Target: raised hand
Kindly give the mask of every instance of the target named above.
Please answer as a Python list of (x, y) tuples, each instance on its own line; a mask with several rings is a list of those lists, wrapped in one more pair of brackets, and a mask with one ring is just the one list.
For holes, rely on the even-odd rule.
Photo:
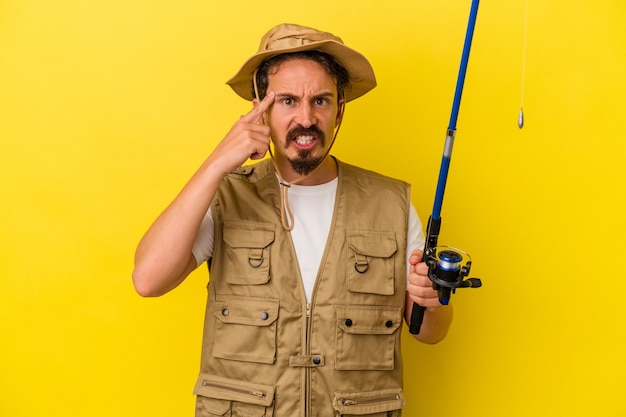
[(215, 166), (221, 168), (224, 174), (231, 172), (245, 162), (248, 158), (253, 159), (262, 159), (268, 151), (270, 146), (270, 128), (264, 124), (264, 115), (266, 111), (274, 102), (275, 96), (273, 92), (269, 92), (262, 101), (258, 102), (250, 112), (240, 117), (214, 151), (210, 158)]

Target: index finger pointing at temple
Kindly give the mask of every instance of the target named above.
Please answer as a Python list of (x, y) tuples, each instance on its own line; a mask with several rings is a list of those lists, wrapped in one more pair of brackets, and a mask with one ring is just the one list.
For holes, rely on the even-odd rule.
[(262, 117), (266, 110), (273, 104), (275, 96), (274, 92), (270, 92), (243, 118), (247, 119), (246, 121), (255, 123), (259, 121)]

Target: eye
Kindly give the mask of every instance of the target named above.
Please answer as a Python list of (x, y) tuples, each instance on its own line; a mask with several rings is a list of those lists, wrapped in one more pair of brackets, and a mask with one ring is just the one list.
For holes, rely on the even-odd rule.
[(290, 98), (287, 97), (282, 99), (282, 103), (288, 106), (290, 106), (294, 104), (294, 100), (291, 98)]
[(323, 106), (323, 105), (327, 104), (328, 100), (325, 98), (323, 98), (319, 97), (321, 98), (316, 98), (314, 102), (317, 106)]

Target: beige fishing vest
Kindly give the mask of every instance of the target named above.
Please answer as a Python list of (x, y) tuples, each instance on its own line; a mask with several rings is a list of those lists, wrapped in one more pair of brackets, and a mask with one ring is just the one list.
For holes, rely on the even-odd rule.
[(406, 282), (406, 242), (409, 205), (409, 185), (339, 162), (338, 186), (333, 221), (313, 292), (311, 302), (307, 303), (291, 236), (281, 225), (279, 186), (271, 161), (266, 160), (255, 165), (242, 168), (225, 178), (212, 205), (215, 226), (214, 253), (211, 259), (201, 369), (195, 388), (197, 417), (230, 416), (321, 417), (346, 416), (399, 416), (405, 403), (402, 388), (401, 330), (404, 314)]

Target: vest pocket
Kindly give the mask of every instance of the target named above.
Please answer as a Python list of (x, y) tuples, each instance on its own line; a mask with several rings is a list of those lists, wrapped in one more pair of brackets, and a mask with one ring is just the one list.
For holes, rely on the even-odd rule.
[(401, 309), (396, 307), (376, 306), (338, 306), (336, 310), (337, 317), (335, 370), (394, 370), (396, 341), (402, 321)]
[(348, 290), (352, 292), (388, 295), (394, 295), (394, 255), (397, 250), (397, 244), (394, 232), (374, 231), (348, 231), (346, 236), (350, 254), (350, 261), (347, 267)]
[(200, 374), (193, 393), (197, 396), (196, 405), (196, 417), (214, 417), (218, 416), (239, 417), (272, 417), (273, 411), (274, 387), (270, 385), (256, 384), (244, 381), (216, 376), (211, 374)]
[(274, 240), (274, 225), (254, 223), (240, 223), (231, 225), (225, 225), (223, 233), (223, 239), (226, 244), (225, 280), (230, 284), (239, 285), (258, 285), (268, 283), (270, 275), (270, 252), (271, 244)]
[(406, 404), (401, 388), (382, 390), (364, 392), (336, 393), (333, 402), (336, 417), (362, 416), (379, 417), (384, 417), (391, 416), (396, 417), (401, 415), (401, 410)]
[(216, 319), (215, 341), (212, 352), (214, 357), (225, 359), (270, 364), (275, 361), (276, 351), (276, 322), (278, 314), (279, 302), (275, 299), (236, 296), (231, 295), (216, 295), (214, 315)]

